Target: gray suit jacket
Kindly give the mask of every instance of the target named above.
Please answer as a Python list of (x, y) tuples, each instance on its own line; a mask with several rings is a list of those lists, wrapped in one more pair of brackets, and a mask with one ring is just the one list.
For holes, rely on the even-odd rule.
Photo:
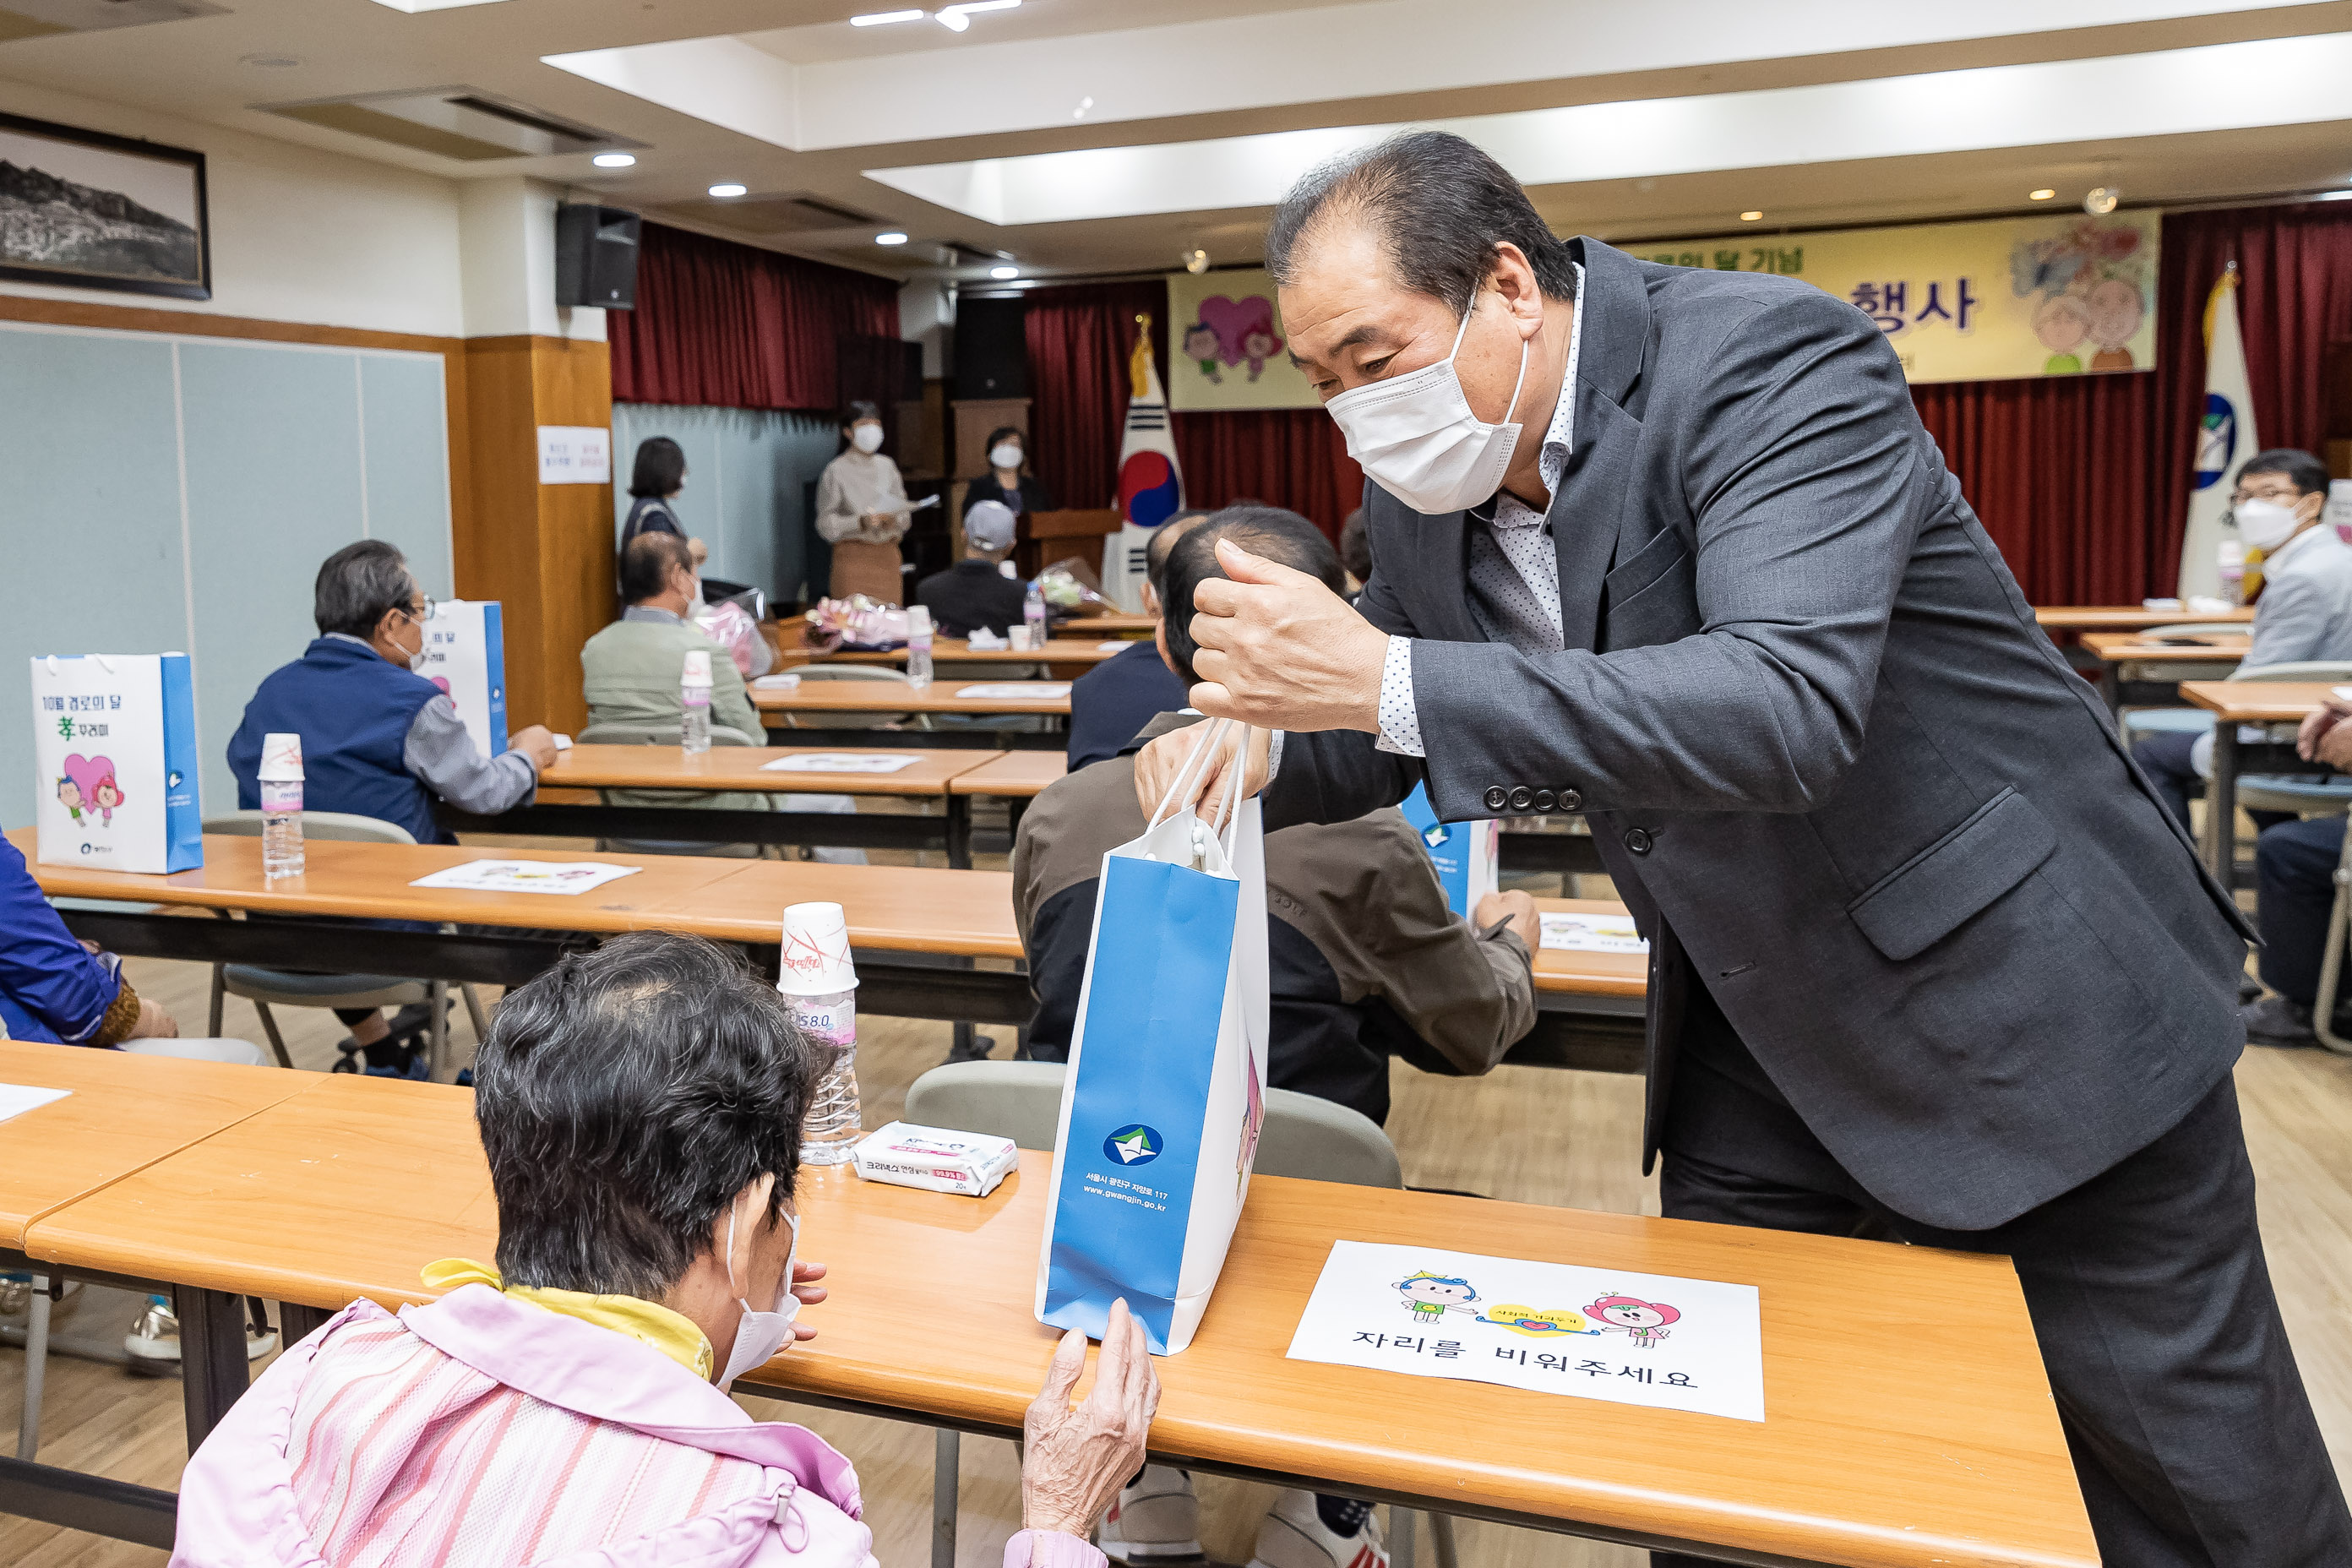
[(1861, 311), (1792, 279), (1648, 265), (1589, 238), (1573, 242), (1587, 270), (1574, 447), (1553, 504), (1566, 651), (1535, 657), (1483, 638), (1466, 605), (1464, 515), (1420, 516), (1373, 485), (1365, 499), (1374, 571), (1358, 607), (1381, 628), (1415, 639), (1413, 687), (1427, 761), (1382, 754), (1358, 731), (1292, 735), (1266, 799), (1267, 825), (1339, 819), (1398, 800), (1423, 776), (1441, 818), (1582, 810), (1611, 872), (1652, 942), (1648, 1149), (1655, 1151), (1688, 985), (1701, 983), (1808, 1126), (1864, 1187), (1898, 1212), (1946, 1228), (1989, 1228), (2082, 1183), (2166, 1131), (2226, 1073), (2243, 1045), (2233, 990), (2249, 931), (2130, 760), (2095, 693), (2058, 656), (1917, 418), (1895, 353)]
[(2278, 663), (2352, 660), (2352, 551), (2336, 533), (2333, 525), (2324, 522), (2286, 545), (2273, 561), (2266, 561), (2250, 648), (2242, 667), (2250, 669)]

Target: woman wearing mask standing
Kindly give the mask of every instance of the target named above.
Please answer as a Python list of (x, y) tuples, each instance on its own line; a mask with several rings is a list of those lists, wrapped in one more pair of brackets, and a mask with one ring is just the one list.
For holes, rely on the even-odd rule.
[(970, 482), (962, 504), (962, 515), (968, 517), (973, 506), (983, 500), (998, 500), (1018, 516), (1055, 509), (1055, 500), (1034, 475), (1023, 472), (1025, 460), (1025, 436), (1017, 427), (1003, 426), (991, 433), (985, 448), (992, 473)]
[(821, 474), (817, 493), (816, 531), (833, 548), (830, 595), (841, 599), (860, 592), (880, 603), (898, 604), (904, 600), (898, 542), (909, 525), (911, 510), (896, 461), (879, 452), (884, 435), (877, 405), (860, 400), (848, 405), (841, 421), (844, 447)]

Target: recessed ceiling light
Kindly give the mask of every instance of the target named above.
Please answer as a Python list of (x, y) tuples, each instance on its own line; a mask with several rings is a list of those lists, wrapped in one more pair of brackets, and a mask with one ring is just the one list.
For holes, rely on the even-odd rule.
[(596, 167), (616, 169), (633, 166), (637, 162), (634, 154), (623, 152), (608, 152), (596, 154), (592, 161)]
[(970, 18), (960, 11), (941, 11), (934, 18), (951, 31), (961, 33), (970, 27)]
[(2114, 211), (2119, 204), (2121, 193), (2119, 186), (2101, 185), (2087, 193), (2083, 204), (2085, 213), (2092, 216), (2105, 216)]
[(862, 27), (922, 20), (927, 14), (919, 8), (855, 16), (849, 20), (853, 26)]
[(485, 4), (497, 3), (497, 0), (375, 0), (378, 4), (406, 13), (413, 14)]
[(1010, 280), (1019, 278), (1020, 269), (1013, 266), (998, 266), (991, 268), (990, 273), (991, 278), (999, 280)]
[(2040, 188), (2029, 192), (2029, 200), (2039, 202), (2053, 199), (2056, 194), (2053, 188)]
[(889, 231), (876, 235), (875, 243), (884, 246), (898, 246), (906, 244), (909, 238), (906, 233), (898, 231)]
[(711, 197), (723, 199), (739, 197), (747, 194), (748, 187), (740, 183), (717, 183), (708, 187), (708, 193)]
[(1765, 215), (1761, 210), (1750, 210), (1742, 212), (1739, 216), (1742, 222), (1755, 222), (1762, 219)]
[(1072, 119), (1076, 120), (1083, 119), (1086, 114), (1094, 106), (1095, 100), (1091, 95), (1083, 97), (1072, 113)]
[(1184, 255), (1184, 264), (1188, 272), (1196, 275), (1205, 273), (1211, 264), (1209, 256), (1205, 249), (1194, 248)]

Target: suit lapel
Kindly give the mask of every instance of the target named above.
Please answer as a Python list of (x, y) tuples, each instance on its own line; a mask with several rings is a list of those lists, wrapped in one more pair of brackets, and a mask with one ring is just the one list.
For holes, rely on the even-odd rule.
[(1570, 246), (1584, 268), (1580, 332), (1571, 445), (1567, 465), (1546, 515), (1557, 552), (1564, 648), (1590, 651), (1598, 646), (1605, 578), (1617, 551), (1621, 519), (1631, 507), (1633, 460), (1642, 425), (1621, 405), (1641, 375), (1648, 342), (1650, 314), (1645, 283), (1633, 258), (1593, 239), (1579, 237)]

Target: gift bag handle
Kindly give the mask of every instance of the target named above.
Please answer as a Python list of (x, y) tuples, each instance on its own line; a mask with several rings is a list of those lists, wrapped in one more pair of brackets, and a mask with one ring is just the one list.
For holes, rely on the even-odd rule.
[(1234, 766), (1228, 773), (1224, 791), (1212, 822), (1212, 832), (1217, 835), (1229, 866), (1233, 861), (1237, 846), (1239, 806), (1242, 803), (1241, 784), (1246, 768), (1251, 740), (1251, 725), (1238, 724), (1239, 741)]
[(1190, 786), (1198, 781), (1207, 759), (1214, 754), (1214, 745), (1229, 724), (1229, 721), (1218, 719), (1199, 726), (1201, 732), (1180, 771), (1162, 796), (1147, 827), (1147, 831), (1155, 828), (1167, 818), (1174, 803), (1189, 797)]

